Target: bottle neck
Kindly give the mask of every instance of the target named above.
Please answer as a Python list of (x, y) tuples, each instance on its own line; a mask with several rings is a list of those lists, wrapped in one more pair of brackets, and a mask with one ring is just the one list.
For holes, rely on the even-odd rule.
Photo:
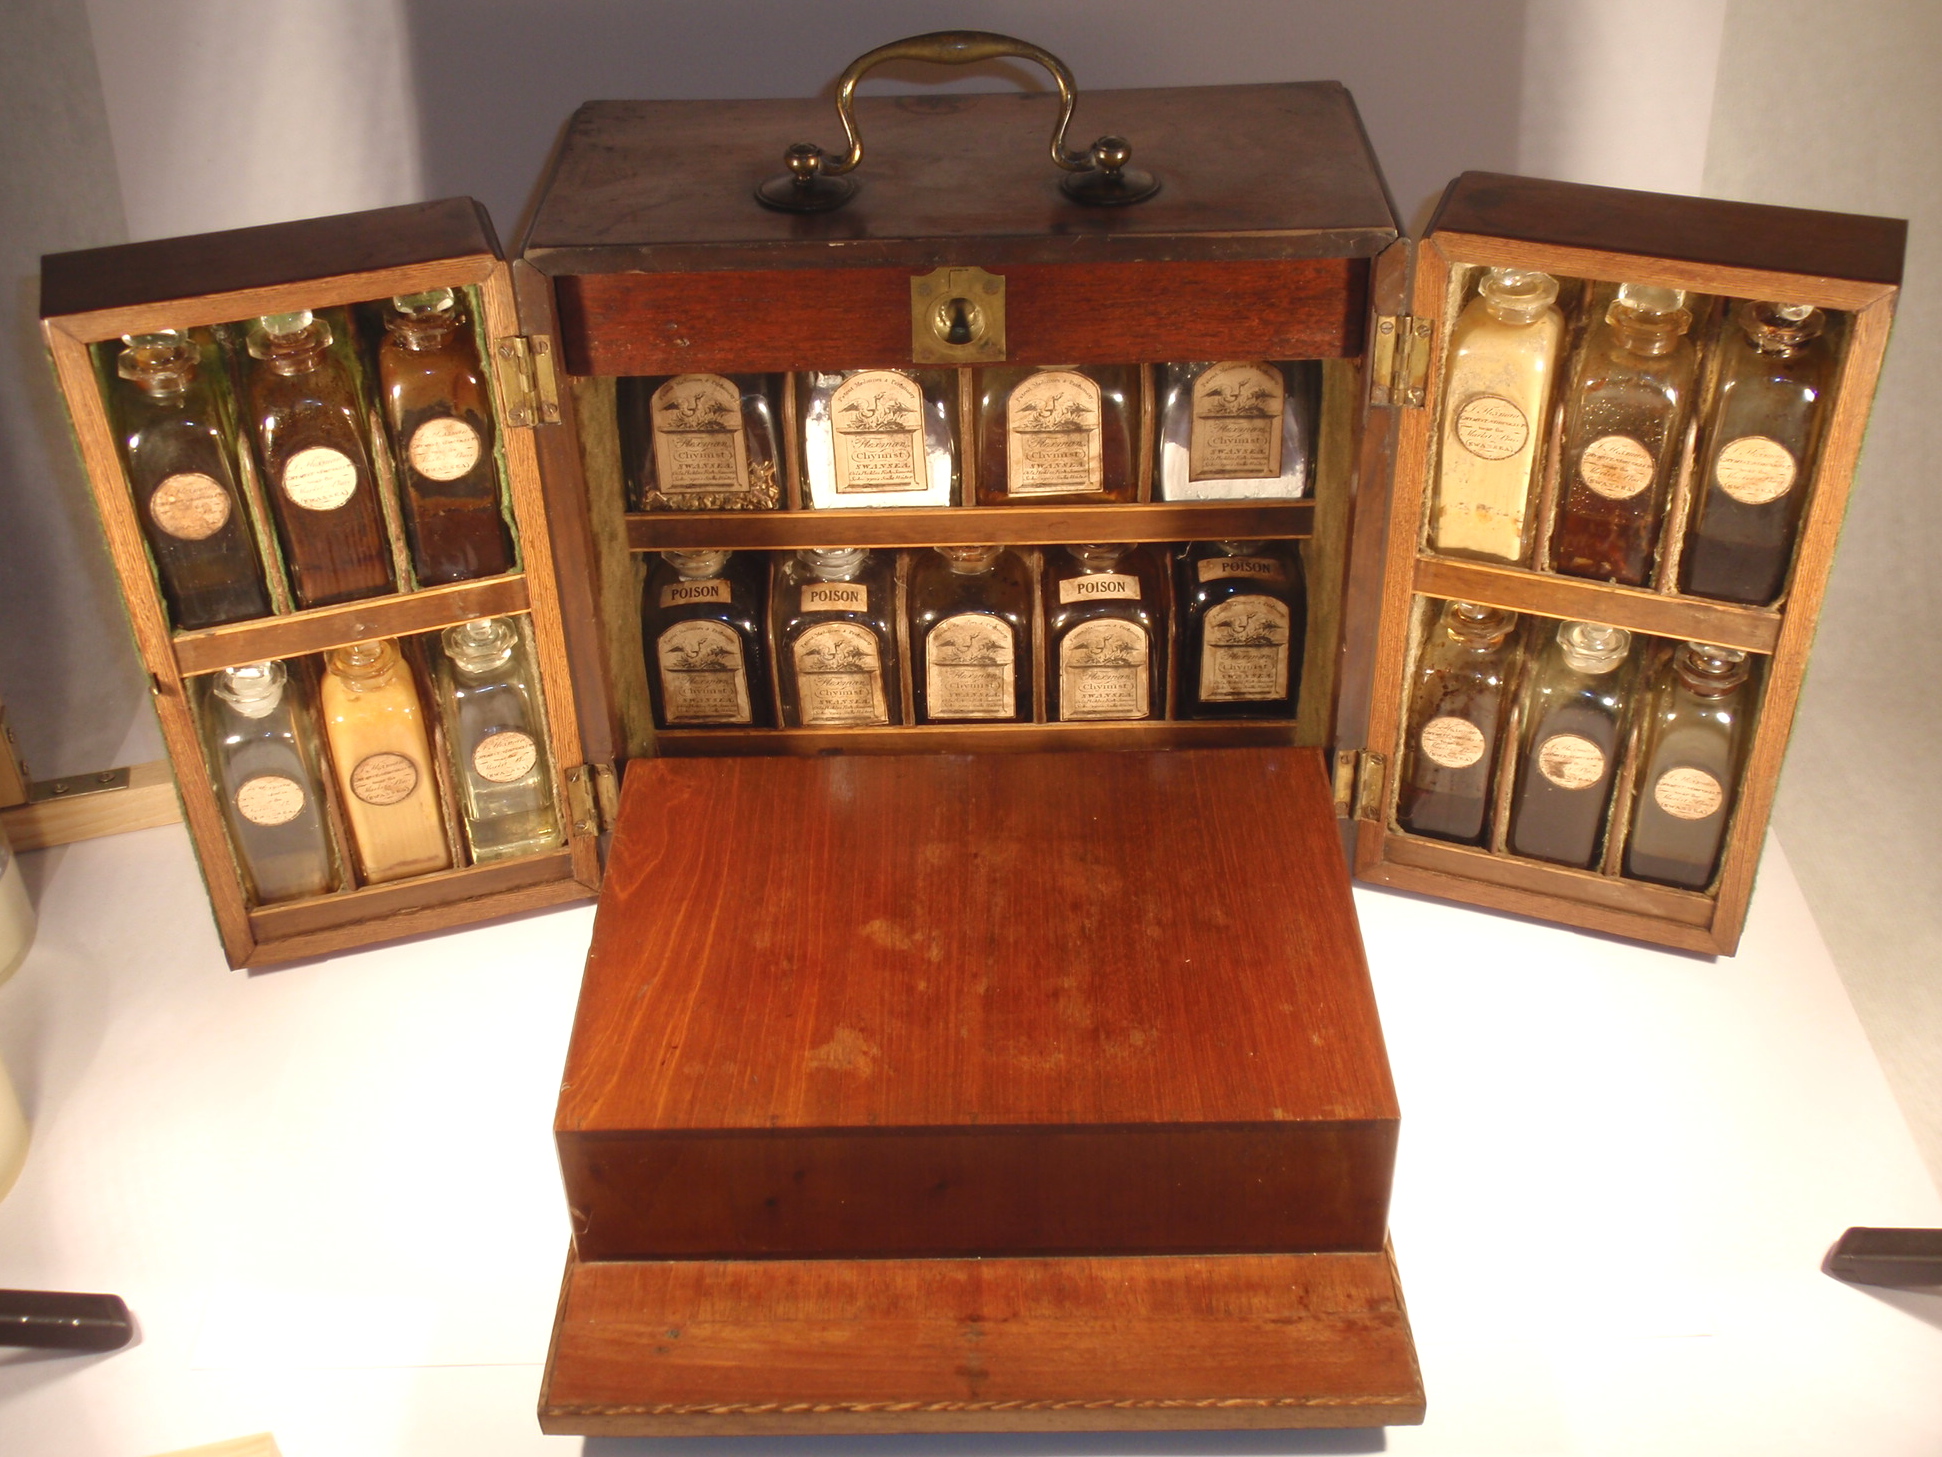
[(996, 545), (984, 546), (966, 546), (938, 547), (934, 549), (946, 560), (951, 572), (961, 575), (983, 575), (993, 570), (1003, 547)]
[(1113, 570), (1130, 548), (1128, 544), (1075, 544), (1067, 547), (1067, 551), (1086, 572), (1105, 572)]
[(449, 313), (422, 315), (403, 315), (395, 317), (386, 324), (389, 337), (402, 348), (411, 352), (427, 353), (441, 350), (449, 344), (456, 329), (456, 321)]
[(388, 641), (373, 641), (353, 644), (333, 651), (329, 656), (329, 670), (353, 692), (369, 692), (385, 688), (393, 682), (400, 661), (397, 651)]

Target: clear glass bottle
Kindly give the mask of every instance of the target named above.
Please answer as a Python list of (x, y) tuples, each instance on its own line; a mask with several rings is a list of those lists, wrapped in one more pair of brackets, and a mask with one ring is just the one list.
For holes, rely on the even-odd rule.
[(806, 505), (813, 508), (857, 508), (903, 506), (948, 506), (958, 502), (959, 465), (956, 447), (957, 377), (953, 370), (869, 370), (808, 374), (801, 403)]
[(642, 634), (655, 721), (658, 727), (771, 726), (773, 718), (763, 625), (768, 565), (759, 552), (666, 551), (653, 563), (643, 587)]
[(900, 672), (894, 625), (895, 594), (893, 554), (857, 548), (801, 550), (784, 559), (776, 573), (771, 602), (784, 727), (838, 727), (885, 725), (902, 721)]
[(1542, 653), (1521, 695), (1523, 722), (1518, 778), (1513, 797), (1508, 843), (1512, 854), (1588, 869), (1597, 863), (1608, 814), (1615, 766), (1629, 719), (1630, 695), (1628, 660), (1632, 638), (1626, 630), (1573, 620), (1560, 625), (1554, 643)]
[(1673, 653), (1650, 696), (1651, 718), (1646, 726), (1624, 864), (1626, 875), (1701, 891), (1712, 881), (1731, 814), (1748, 727), (1747, 660), (1744, 651), (1689, 641)]
[(1158, 496), (1163, 500), (1246, 499), (1296, 499), (1306, 494), (1312, 466), (1315, 377), (1313, 362), (1222, 361), (1167, 364), (1161, 368)]
[(1588, 340), (1568, 392), (1564, 418), (1558, 511), (1551, 548), (1552, 565), (1560, 573), (1636, 586), (1650, 585), (1660, 525), (1677, 468), (1694, 378), (1695, 352), (1688, 335), (1693, 320), (1680, 290), (1629, 283), (1620, 287), (1603, 323)]
[(1176, 597), (1180, 614), (1178, 684), (1182, 716), (1194, 718), (1293, 718), (1300, 686), (1306, 633), (1305, 580), (1298, 552), (1290, 541), (1225, 541), (1187, 544), (1177, 560)]
[(1682, 554), (1681, 590), (1693, 595), (1752, 605), (1772, 603), (1784, 586), (1818, 442), (1833, 360), (1823, 335), (1826, 320), (1819, 310), (1803, 305), (1742, 302), (1721, 338), (1718, 379), (1700, 453), (1700, 482)]
[(392, 640), (375, 640), (345, 646), (329, 653), (321, 693), (324, 724), (340, 799), (363, 882), (380, 883), (446, 869), (451, 863), (422, 708), (412, 675)]
[(621, 377), (616, 386), (623, 469), (630, 509), (637, 511), (771, 509), (779, 507), (782, 458), (780, 436), (782, 376), (691, 373), (670, 377)]
[(377, 359), (385, 415), (398, 475), (404, 525), (416, 583), (427, 586), (499, 575), (514, 567), (512, 539), (502, 511), (490, 390), (470, 327), (451, 288), (393, 297)]
[(448, 628), (441, 636), (442, 655), (437, 665), (438, 700), (464, 834), (474, 864), (527, 855), (559, 846), (561, 837), (540, 687), (515, 618), (477, 619)]
[(1137, 499), (1140, 382), (1138, 366), (1005, 367), (982, 370), (977, 377), (979, 446), (976, 505), (1130, 502)]
[(252, 904), (261, 905), (336, 892), (344, 879), (328, 826), (317, 732), (300, 682), (289, 678), (283, 662), (268, 661), (222, 670), (212, 676), (202, 704), (202, 725), (215, 786), (222, 803), (231, 843)]
[(249, 333), (249, 353), (261, 363), (250, 372), (248, 391), (254, 444), (296, 602), (306, 609), (392, 592), (395, 588), (390, 546), (364, 433), (366, 414), (350, 369), (332, 350), (333, 336), (327, 323), (303, 311), (263, 317)]
[(1167, 611), (1165, 570), (1148, 549), (1124, 544), (1080, 544), (1047, 553), (1042, 587), (1048, 664), (1047, 710), (1050, 721), (1120, 721), (1163, 718)]
[(234, 467), (234, 436), (218, 395), (200, 369), (201, 347), (189, 334), (174, 331), (125, 336), (117, 373), (133, 387), (116, 390), (113, 402), (117, 440), (171, 619), (177, 629), (192, 630), (267, 615), (271, 610), (260, 562)]
[(1556, 279), (1540, 271), (1489, 268), (1478, 281), (1478, 294), (1464, 306), (1451, 332), (1443, 400), (1443, 421), (1429, 541), (1432, 550), (1447, 555), (1517, 563), (1525, 559), (1557, 357), (1563, 330)]
[(1516, 615), (1501, 609), (1450, 599), (1431, 624), (1416, 663), (1402, 758), (1397, 816), (1403, 828), (1413, 833), (1471, 845), (1484, 845), (1490, 829), (1490, 815), (1495, 796), (1500, 743), (1510, 703), (1508, 688), (1517, 664)]
[(975, 720), (1029, 722), (1033, 719), (1032, 586), (1030, 566), (1020, 553), (1002, 545), (941, 547), (914, 553), (908, 585), (915, 719), (919, 723)]

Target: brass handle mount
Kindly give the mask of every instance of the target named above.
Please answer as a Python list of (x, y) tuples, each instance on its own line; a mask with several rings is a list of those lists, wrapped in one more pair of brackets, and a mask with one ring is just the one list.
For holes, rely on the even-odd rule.
[(798, 213), (824, 212), (842, 206), (856, 193), (856, 182), (848, 176), (863, 161), (863, 142), (855, 120), (855, 89), (864, 75), (878, 65), (895, 60), (910, 60), (957, 66), (1006, 57), (1035, 61), (1053, 77), (1060, 98), (1060, 115), (1049, 146), (1052, 162), (1065, 173), (1060, 185), (1068, 197), (1091, 206), (1122, 206), (1141, 202), (1161, 189), (1153, 174), (1130, 166), (1131, 146), (1122, 136), (1102, 137), (1085, 151), (1067, 151), (1066, 136), (1078, 96), (1071, 72), (1054, 54), (1028, 42), (983, 31), (941, 31), (899, 40), (877, 48), (856, 59), (844, 72), (837, 87), (836, 108), (848, 143), (844, 155), (833, 159), (814, 143), (798, 142), (784, 152), (785, 171), (764, 181), (756, 190), (757, 201), (776, 210)]

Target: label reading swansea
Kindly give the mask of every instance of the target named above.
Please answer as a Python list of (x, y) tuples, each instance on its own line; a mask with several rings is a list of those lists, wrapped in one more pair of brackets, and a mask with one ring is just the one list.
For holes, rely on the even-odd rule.
[(1456, 417), (1455, 432), (1458, 443), (1471, 454), (1481, 459), (1493, 461), (1507, 459), (1522, 451), (1530, 436), (1528, 420), (1516, 403), (1500, 396), (1486, 394), (1473, 397), (1462, 406)]
[(1786, 495), (1794, 485), (1798, 473), (1795, 459), (1785, 446), (1766, 436), (1746, 436), (1735, 439), (1722, 448), (1715, 463), (1714, 476), (1721, 491), (1735, 501), (1748, 506), (1764, 505)]
[(1539, 747), (1537, 758), (1539, 770), (1549, 782), (1566, 790), (1584, 789), (1598, 783), (1606, 772), (1606, 759), (1603, 750), (1590, 740), (1578, 735), (1565, 733), (1552, 736)]
[(1433, 762), (1445, 768), (1462, 769), (1471, 767), (1483, 758), (1487, 745), (1485, 736), (1478, 726), (1466, 719), (1444, 714), (1432, 719), (1423, 727), (1419, 740), (1423, 753)]
[(1060, 720), (1143, 720), (1149, 713), (1148, 659), (1150, 650), (1146, 631), (1138, 625), (1115, 619), (1099, 619), (1076, 626), (1061, 640), (1059, 654)]
[(1194, 380), (1189, 455), (1189, 481), (1278, 479), (1281, 475), (1285, 387), (1279, 371), (1264, 363), (1223, 362), (1205, 370)]
[(1720, 782), (1708, 772), (1696, 768), (1685, 767), (1672, 769), (1661, 775), (1653, 789), (1653, 800), (1664, 813), (1681, 820), (1694, 821), (1709, 818), (1720, 810), (1724, 802), (1724, 793)]
[(793, 652), (802, 722), (805, 726), (887, 725), (888, 716), (878, 639), (872, 631), (856, 623), (832, 622), (812, 625), (795, 641)]
[(732, 600), (731, 584), (725, 579), (716, 578), (700, 580), (680, 580), (664, 585), (660, 592), (659, 603), (662, 609), (678, 606), (697, 604), (729, 604)]
[(1020, 496), (1104, 492), (1100, 386), (1086, 376), (1070, 371), (1048, 370), (1031, 375), (1014, 387), (1007, 405), (1007, 495)]
[(655, 390), (650, 402), (656, 480), (660, 491), (670, 496), (744, 490), (749, 488), (748, 459), (739, 388), (731, 381), (715, 374), (678, 374)]
[(453, 417), (441, 417), (424, 422), (412, 433), (407, 453), (412, 468), (422, 477), (439, 482), (456, 481), (468, 475), (480, 459), (482, 448), (479, 432), (467, 422)]
[(1140, 581), (1136, 575), (1118, 573), (1089, 573), (1079, 576), (1062, 579), (1059, 583), (1059, 601), (1064, 605), (1093, 600), (1140, 600)]
[(752, 717), (744, 648), (740, 635), (723, 623), (701, 619), (676, 625), (663, 632), (655, 645), (666, 717), (670, 726), (713, 724), (750, 724)]
[(1015, 639), (1010, 625), (998, 617), (981, 613), (967, 613), (945, 618), (930, 629), (925, 642), (926, 701), (929, 716), (934, 719), (969, 720), (1008, 720), (1015, 717)]
[(377, 807), (386, 807), (397, 804), (409, 797), (418, 785), (419, 771), (412, 758), (394, 752), (382, 751), (366, 756), (353, 768), (350, 778), (351, 792), (362, 802)]
[(285, 464), (281, 478), (282, 489), (291, 501), (304, 509), (321, 512), (342, 508), (356, 492), (358, 484), (358, 468), (346, 454), (331, 447), (316, 446), (297, 451)]
[(243, 818), (253, 824), (268, 828), (284, 825), (297, 817), (305, 807), (305, 794), (301, 785), (289, 777), (274, 774), (255, 776), (245, 781), (236, 792), (236, 808)]
[(230, 519), (232, 508), (229, 493), (212, 477), (199, 471), (171, 474), (159, 484), (149, 498), (148, 510), (157, 527), (170, 536), (189, 541), (205, 540), (221, 529)]
[(537, 745), (531, 736), (521, 730), (503, 729), (486, 736), (475, 746), (472, 757), (473, 770), (482, 778), (492, 783), (505, 784), (513, 783), (526, 777), (536, 766), (538, 755)]
[(923, 491), (926, 487), (923, 440), (924, 404), (921, 387), (912, 377), (893, 371), (864, 371), (850, 377), (834, 390), (829, 401), (834, 440), (835, 492), (840, 495)]
[(1203, 703), (1272, 701), (1287, 698), (1289, 685), (1290, 612), (1286, 603), (1274, 598), (1244, 593), (1210, 608), (1204, 617), (1199, 697)]
[(1591, 442), (1582, 452), (1578, 472), (1585, 485), (1598, 496), (1614, 500), (1628, 499), (1644, 491), (1651, 484), (1654, 473), (1653, 457), (1643, 444), (1627, 435), (1606, 435)]

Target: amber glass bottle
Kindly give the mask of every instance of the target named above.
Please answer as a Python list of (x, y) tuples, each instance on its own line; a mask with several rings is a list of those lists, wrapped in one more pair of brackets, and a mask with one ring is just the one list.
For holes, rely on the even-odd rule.
[(305, 312), (264, 317), (249, 335), (249, 353), (262, 363), (251, 371), (248, 391), (254, 442), (294, 594), (301, 608), (323, 606), (390, 592), (395, 587), (389, 543), (364, 433), (365, 410), (349, 368), (333, 352), (329, 325)]
[(623, 377), (617, 382), (616, 404), (629, 510), (773, 509), (780, 504), (782, 453), (780, 441), (781, 376), (692, 373), (669, 377)]
[(449, 287), (394, 298), (378, 360), (384, 412), (399, 477), (405, 529), (415, 578), (421, 587), (502, 574), (513, 567), (512, 543), (501, 508), (490, 393), (473, 337)]
[(1430, 627), (1417, 661), (1404, 745), (1397, 815), (1399, 823), (1410, 832), (1472, 845), (1485, 843), (1497, 779), (1498, 750), (1510, 701), (1507, 686), (1514, 673), (1517, 656), (1514, 614), (1493, 607), (1448, 600)]
[(648, 573), (642, 597), (642, 633), (650, 691), (657, 727), (678, 729), (723, 726), (771, 726), (773, 718), (763, 623), (769, 564), (759, 552), (664, 551)]
[(1748, 725), (1745, 699), (1748, 668), (1744, 651), (1689, 641), (1672, 655), (1651, 696), (1651, 717), (1641, 751), (1641, 766), (1625, 856), (1626, 875), (1696, 890), (1705, 889), (1714, 875), (1731, 813)]
[(215, 392), (200, 368), (200, 346), (187, 334), (171, 332), (127, 337), (118, 361), (118, 374), (132, 385), (116, 392), (114, 407), (118, 441), (172, 622), (179, 629), (196, 629), (266, 615), (270, 609), (263, 573), (234, 471), (233, 438)]
[(894, 555), (860, 548), (802, 549), (783, 561), (775, 575), (771, 605), (784, 727), (849, 727), (878, 726), (902, 722), (901, 689), (895, 629)]
[(1613, 775), (1629, 716), (1628, 631), (1588, 622), (1565, 622), (1558, 629), (1555, 644), (1542, 654), (1522, 694), (1523, 720), (1519, 776), (1512, 803), (1509, 844), (1512, 853), (1581, 868), (1592, 868), (1598, 859), (1610, 805)]
[(446, 869), (451, 864), (423, 709), (413, 678), (392, 640), (376, 640), (349, 645), (329, 653), (321, 693), (324, 723), (340, 798), (363, 881), (379, 883)]
[(977, 505), (1126, 502), (1135, 501), (1140, 390), (1137, 366), (993, 368), (979, 373)]
[(1567, 395), (1562, 445), (1562, 483), (1551, 553), (1553, 567), (1560, 573), (1638, 586), (1650, 583), (1660, 525), (1677, 468), (1695, 368), (1695, 352), (1687, 335), (1693, 321), (1680, 291), (1653, 286), (1624, 285), (1584, 349)]
[(1029, 565), (1017, 551), (996, 545), (942, 547), (914, 554), (908, 587), (915, 712), (918, 723), (976, 720), (1030, 722), (1033, 716), (1032, 587)]
[(1054, 721), (1116, 721), (1164, 718), (1167, 607), (1165, 571), (1147, 548), (1118, 544), (1081, 544), (1048, 553), (1042, 588), (1046, 637), (1048, 717)]
[(1188, 544), (1177, 560), (1176, 599), (1180, 613), (1178, 687), (1182, 716), (1197, 718), (1293, 718), (1301, 679), (1306, 627), (1306, 594), (1301, 562), (1292, 542), (1228, 541)]

